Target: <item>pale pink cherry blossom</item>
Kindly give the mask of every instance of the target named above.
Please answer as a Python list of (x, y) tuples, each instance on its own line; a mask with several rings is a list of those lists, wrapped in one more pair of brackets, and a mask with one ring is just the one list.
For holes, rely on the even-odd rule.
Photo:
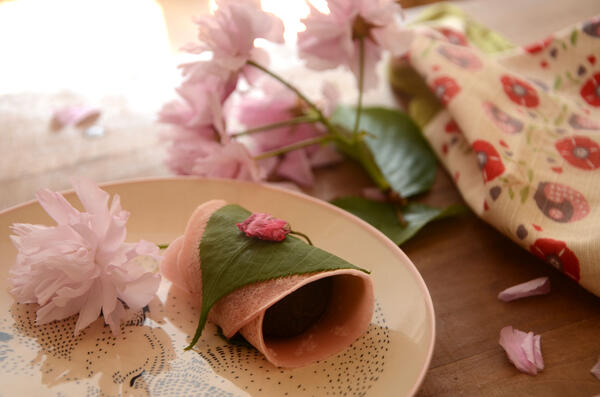
[(253, 213), (244, 221), (236, 224), (239, 230), (245, 233), (246, 236), (251, 237), (255, 237), (259, 239), (270, 241), (283, 241), (290, 232), (291, 228), (288, 222), (265, 213)]
[[(195, 82), (186, 79), (176, 91), (183, 100), (174, 100), (164, 105), (159, 114), (159, 121), (177, 126), (178, 127), (191, 129), (198, 128), (203, 132), (209, 131), (205, 127), (213, 126), (222, 139), (228, 139), (225, 130), (222, 106), (235, 88), (235, 82), (227, 80), (223, 80), (219, 77), (215, 75), (206, 75), (203, 81)], [(213, 136), (209, 133), (207, 137)]]
[(168, 156), (166, 160), (167, 166), (175, 173), (181, 175), (194, 175), (194, 168), (196, 161), (208, 157), (212, 151), (219, 149), (220, 145), (214, 138), (214, 130), (210, 127), (194, 129), (176, 128), (163, 136), (170, 142), (167, 151)]
[(216, 146), (204, 157), (196, 159), (192, 170), (192, 174), (204, 177), (210, 177), (236, 179), (253, 181), (257, 181), (261, 180), (261, 176), (258, 166), (248, 150), (242, 143), (236, 141), (232, 141), (226, 144)]
[(298, 34), (299, 56), (306, 61), (307, 67), (318, 70), (331, 69), (342, 65), (350, 69), (358, 81), (360, 65), (359, 47), (362, 38), (364, 46), (364, 89), (375, 88), (377, 81), (375, 67), (380, 59), (383, 50), (388, 50), (394, 55), (401, 55), (406, 49), (406, 44), (398, 39), (401, 31), (397, 19), (400, 6), (393, 0), (328, 0), (329, 15), (322, 13), (312, 6), (309, 16), (301, 21), (306, 25), (306, 30)]
[(125, 243), (127, 221), (129, 213), (121, 208), (119, 196), (115, 195), (109, 207), (109, 195), (89, 180), (75, 180), (74, 184), (75, 190), (86, 211), (81, 212), (73, 207), (58, 193), (45, 189), (37, 192), (37, 199), (46, 212), (56, 221), (57, 226), (15, 224), (10, 228), (14, 234), (10, 237), (18, 251), (16, 261), (10, 271), (11, 293), (19, 303), (39, 303), (36, 322), (43, 324), (79, 313), (75, 329), (75, 335), (98, 318), (101, 312), (114, 335), (120, 333), (120, 322), (126, 315), (126, 309), (137, 311), (149, 303), (156, 293), (160, 280), (160, 275), (145, 270), (135, 262), (140, 255), (153, 257), (158, 261), (158, 247), (149, 242)]
[(262, 49), (254, 47), (255, 39), (261, 38), (278, 43), (283, 43), (283, 24), (281, 20), (272, 14), (266, 13), (261, 9), (259, 0), (219, 0), (214, 15), (208, 15), (197, 18), (195, 22), (198, 26), (198, 36), (199, 42), (186, 45), (183, 49), (189, 52), (198, 54), (209, 53), (213, 56), (210, 61), (205, 61), (184, 65), (184, 74), (189, 75), (192, 80), (202, 79), (208, 68), (224, 77), (232, 73), (236, 76), (241, 72), (251, 83), (256, 75), (252, 67), (246, 64), (250, 59), (264, 66), (268, 63), (268, 54)]
[(507, 326), (501, 329), (499, 343), (505, 351), (509, 359), (519, 371), (532, 375), (537, 375), (538, 372), (544, 369), (544, 363), (541, 351), (541, 336), (530, 332), (526, 333), (522, 331), (515, 329), (511, 326)]

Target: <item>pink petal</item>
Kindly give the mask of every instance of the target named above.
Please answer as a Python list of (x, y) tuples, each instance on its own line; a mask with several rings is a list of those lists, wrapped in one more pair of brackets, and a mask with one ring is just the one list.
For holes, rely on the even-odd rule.
[(519, 371), (532, 375), (536, 375), (538, 371), (543, 369), (544, 365), (541, 353), (541, 339), (539, 335), (534, 335), (532, 332), (526, 333), (516, 329), (511, 326), (507, 326), (501, 329), (499, 343), (505, 351), (509, 359)]
[(600, 359), (598, 359), (597, 363), (592, 367), (590, 371), (596, 378), (600, 380)]
[(79, 313), (79, 317), (75, 329), (75, 335), (78, 335), (81, 330), (85, 328), (99, 317), (102, 307), (103, 297), (101, 283), (96, 280), (87, 294), (84, 302)]
[(99, 109), (82, 105), (78, 105), (74, 106), (69, 106), (58, 109), (54, 111), (53, 118), (60, 127), (72, 125), (80, 125), (87, 121), (92, 121), (99, 117), (101, 113)]
[(48, 189), (42, 189), (36, 193), (36, 198), (45, 211), (59, 224), (67, 224), (71, 218), (79, 216), (79, 212), (59, 193), (53, 192)]
[(550, 282), (548, 277), (541, 277), (511, 287), (504, 290), (498, 294), (498, 299), (507, 302), (525, 297), (548, 294), (550, 291)]
[(296, 150), (285, 155), (284, 159), (279, 164), (277, 170), (277, 175), (289, 179), (302, 186), (312, 186), (314, 179), (308, 159), (304, 150), (300, 149), (301, 150)]

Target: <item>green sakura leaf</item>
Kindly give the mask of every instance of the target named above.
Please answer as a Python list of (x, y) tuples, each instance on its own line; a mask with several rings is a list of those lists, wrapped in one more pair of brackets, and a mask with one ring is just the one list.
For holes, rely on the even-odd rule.
[(444, 209), (437, 208), (418, 203), (410, 203), (403, 207), (401, 211), (404, 222), (403, 224), (399, 219), (396, 206), (390, 203), (377, 202), (358, 197), (344, 197), (332, 201), (333, 204), (355, 215), (374, 226), (383, 233), (395, 243), (400, 246), (411, 238), (428, 223), (440, 219), (464, 213), (466, 212), (466, 207), (459, 205), (452, 205)]
[(200, 317), (195, 336), (186, 350), (191, 349), (199, 339), (206, 322), (210, 310), (217, 301), (232, 292), (246, 285), (296, 274), (303, 274), (340, 269), (354, 269), (370, 273), (330, 253), (310, 245), (299, 239), (289, 235), (281, 242), (266, 241), (248, 237), (237, 229), (236, 224), (245, 220), (252, 213), (237, 205), (227, 205), (214, 213), (210, 218), (199, 246), (202, 277), (202, 301)]
[(515, 195), (513, 190), (512, 187), (509, 187), (508, 189), (509, 197), (512, 201), (513, 200)]
[[(361, 116), (359, 130), (367, 132), (366, 136), (359, 140), (368, 148), (376, 165), (387, 184), (377, 183), (382, 188), (390, 187), (404, 198), (409, 197), (429, 190), (433, 184), (437, 167), (437, 162), (435, 156), (421, 134), (418, 126), (406, 114), (396, 110), (379, 107), (363, 108)], [(348, 130), (353, 128), (355, 117), (355, 109), (348, 107), (339, 107), (332, 116), (333, 122)], [(355, 158), (360, 158), (360, 145), (347, 146), (343, 151)]]

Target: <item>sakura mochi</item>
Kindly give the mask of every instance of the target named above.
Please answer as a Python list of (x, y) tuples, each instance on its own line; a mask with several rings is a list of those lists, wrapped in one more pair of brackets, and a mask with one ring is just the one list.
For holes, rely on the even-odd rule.
[(182, 236), (175, 240), (165, 252), (161, 266), (162, 274), (177, 287), (193, 295), (203, 305), (197, 332), (189, 348), (199, 340), (205, 321), (216, 324), (227, 339), (239, 334), (260, 351), (274, 366), (291, 368), (304, 366), (312, 362), (324, 359), (345, 349), (366, 330), (372, 318), (374, 306), (373, 284), (368, 272), (289, 234), (295, 233), (287, 222), (266, 214), (253, 214), (236, 205), (228, 205), (224, 200), (212, 200), (199, 206), (192, 215)]

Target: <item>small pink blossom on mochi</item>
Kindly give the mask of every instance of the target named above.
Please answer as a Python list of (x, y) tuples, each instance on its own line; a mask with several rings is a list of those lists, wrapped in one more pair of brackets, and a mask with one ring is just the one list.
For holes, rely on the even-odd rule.
[(23, 224), (13, 224), (11, 239), (18, 251), (16, 262), (10, 270), (11, 293), (19, 303), (36, 303), (40, 305), (37, 314), (36, 323), (43, 324), (79, 313), (75, 329), (75, 335), (98, 318), (101, 312), (114, 335), (120, 333), (120, 322), (127, 314), (126, 309), (139, 310), (146, 306), (154, 296), (160, 283), (160, 276), (141, 267), (136, 261), (141, 255), (155, 259), (159, 258), (159, 248), (151, 243), (142, 240), (137, 243), (125, 243), (127, 220), (130, 214), (121, 208), (119, 196), (115, 194), (109, 207), (109, 195), (91, 181), (80, 179), (73, 182), (77, 195), (85, 209), (85, 213), (75, 209), (61, 194), (45, 189), (39, 191), (36, 195), (41, 206), (57, 222), (55, 226)]
[(236, 224), (239, 230), (245, 233), (249, 237), (255, 237), (262, 240), (275, 241), (280, 241), (284, 240), (291, 230), (289, 223), (281, 219), (276, 218), (266, 213), (254, 213), (244, 221)]

